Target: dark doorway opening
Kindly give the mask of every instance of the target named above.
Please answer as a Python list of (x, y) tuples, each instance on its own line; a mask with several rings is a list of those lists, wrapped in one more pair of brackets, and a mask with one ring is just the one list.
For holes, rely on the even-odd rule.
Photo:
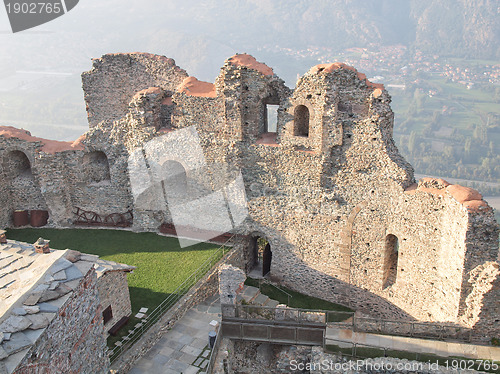
[(271, 244), (267, 243), (263, 251), (263, 260), (262, 275), (265, 276), (270, 272), (271, 268), (272, 254), (271, 250), (270, 245)]
[(309, 137), (309, 125), (310, 115), (309, 110), (306, 106), (302, 105), (297, 105), (294, 110), (294, 135), (296, 136)]
[(254, 278), (260, 278), (266, 276), (270, 272), (271, 268), (271, 264), (272, 256), (271, 247), (269, 241), (264, 237), (256, 236), (252, 238), (251, 245), (250, 259), (251, 267), (250, 276)]

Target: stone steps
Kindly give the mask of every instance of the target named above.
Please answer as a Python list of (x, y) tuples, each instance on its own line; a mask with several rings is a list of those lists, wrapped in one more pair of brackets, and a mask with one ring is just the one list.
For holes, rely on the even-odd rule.
[(253, 305), (269, 307), (274, 308), (280, 304), (277, 300), (271, 299), (268, 296), (261, 294), (259, 289), (255, 287), (251, 286), (247, 286), (245, 285), (242, 292), (237, 296), (237, 301), (239, 302), (243, 301), (248, 304), (253, 304)]
[(251, 286), (246, 286), (246, 284), (243, 288), (243, 292), (238, 295), (247, 303), (252, 303), (254, 299), (260, 295), (260, 291), (258, 288)]
[(275, 308), (280, 304), (277, 300), (271, 299), (270, 298), (264, 306), (268, 307)]
[(270, 300), (268, 296), (258, 293), (260, 294), (253, 300), (252, 304), (254, 304), (259, 306), (263, 306)]

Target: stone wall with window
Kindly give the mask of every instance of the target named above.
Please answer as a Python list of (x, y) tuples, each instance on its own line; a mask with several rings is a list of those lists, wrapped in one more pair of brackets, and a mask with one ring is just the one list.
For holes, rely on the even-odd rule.
[[(249, 216), (235, 231), (249, 237), (244, 258), (255, 264), (254, 237), (263, 238), (269, 242), (271, 256), (270, 276), (296, 290), (332, 301), (347, 304), (363, 312), (379, 317), (458, 323), (477, 328), (478, 334), (500, 335), (500, 324), (495, 324), (498, 307), (498, 227), (491, 209), (478, 192), (435, 179), (415, 181), (412, 168), (397, 150), (393, 138), (393, 113), (390, 107), (391, 98), (383, 86), (369, 82), (363, 74), (344, 64), (318, 64), (301, 77), (292, 91), (270, 68), (247, 55), (236, 55), (226, 60), (214, 83), (197, 81), (165, 57), (145, 54), (118, 54), (94, 60), (92, 70), (83, 74), (85, 97), (88, 107), (90, 127), (80, 149), (50, 154), (42, 151), (40, 143), (8, 137), (1, 138), (0, 156), (13, 149), (25, 150), (32, 169), (48, 208), (57, 224), (62, 225), (73, 205), (102, 212), (134, 210), (134, 230), (155, 231), (163, 223), (173, 223), (168, 204), (141, 204), (133, 199), (130, 181), (129, 156), (141, 154), (175, 130), (196, 127), (196, 147), (200, 146), (205, 164), (193, 168), (170, 149), (162, 149), (162, 162), (178, 161), (186, 171), (186, 197), (203, 197), (223, 187), (241, 170), (248, 204)], [(85, 153), (104, 152), (109, 164), (109, 184), (88, 169), (82, 163)], [(270, 132), (266, 111), (269, 105), (277, 105), (277, 132)], [(144, 162), (143, 179), (148, 180), (151, 167)], [(7, 192), (10, 184), (2, 182), (0, 189)], [(165, 199), (162, 192), (152, 202)]]
[(104, 327), (106, 331), (112, 328), (121, 318), (130, 316), (132, 312), (129, 292), (127, 280), (127, 272), (123, 271), (108, 271), (99, 277), (97, 285), (104, 323)]
[(52, 321), (12, 373), (17, 374), (46, 373), (90, 373), (103, 374), (108, 372), (109, 362), (106, 345), (106, 338), (103, 330), (102, 309), (99, 303), (96, 272), (90, 271), (81, 281), (77, 289), (60, 308), (57, 316)]

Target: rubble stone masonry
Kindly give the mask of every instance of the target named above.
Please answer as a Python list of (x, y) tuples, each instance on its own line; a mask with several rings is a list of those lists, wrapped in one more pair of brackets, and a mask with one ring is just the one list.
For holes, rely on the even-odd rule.
[[(492, 210), (477, 191), (436, 179), (425, 179), (416, 183), (413, 169), (398, 152), (393, 139), (393, 113), (390, 107), (391, 98), (382, 85), (373, 84), (353, 68), (342, 64), (318, 64), (302, 76), (293, 91), (268, 67), (247, 55), (235, 55), (226, 61), (214, 83), (200, 82), (175, 65), (173, 59), (149, 54), (108, 54), (93, 61), (92, 69), (82, 75), (90, 129), (78, 142), (55, 146), (50, 141), (20, 134), (18, 129), (4, 128), (0, 132), (0, 201), (4, 207), (0, 212), (0, 223), (10, 226), (14, 209), (46, 209), (50, 212), (49, 225), (70, 226), (74, 218), (72, 211), (75, 206), (103, 214), (132, 210), (134, 215), (133, 230), (156, 231), (161, 224), (173, 221), (168, 207), (138, 205), (134, 200), (127, 166), (130, 154), (144, 151), (145, 143), (181, 129), (195, 125), (206, 164), (203, 168), (191, 169), (167, 150), (162, 155), (179, 163), (186, 169), (187, 189), (195, 185), (214, 190), (220, 189), (241, 170), (250, 214), (233, 232), (249, 237), (243, 257), (249, 259), (246, 270), (254, 264), (255, 237), (267, 238), (272, 250), (271, 277), (298, 291), (348, 305), (377, 317), (456, 323), (473, 328), (476, 336), (500, 337), (500, 306), (498, 228)], [(278, 105), (276, 131), (268, 118), (269, 105)]]
[(91, 269), (81, 281), (79, 286), (59, 310), (58, 314), (52, 321), (13, 372), (15, 374), (21, 374), (92, 373), (101, 374), (106, 373), (109, 366), (109, 359), (107, 355), (106, 342), (101, 314), (102, 310), (99, 301), (97, 287), (97, 279), (95, 271)]

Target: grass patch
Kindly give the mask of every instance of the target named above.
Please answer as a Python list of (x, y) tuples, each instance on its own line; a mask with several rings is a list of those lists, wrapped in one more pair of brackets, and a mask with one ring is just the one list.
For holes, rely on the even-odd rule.
[[(270, 284), (262, 283), (259, 291), (270, 298), (278, 301), (281, 303), (293, 308), (310, 309), (317, 309), (338, 312), (340, 313), (328, 314), (328, 322), (340, 322), (350, 317), (353, 310), (345, 306), (337, 304), (297, 292), (282, 286), (278, 286), (283, 290), (290, 294), (292, 296), (289, 304), (287, 295)], [(259, 282), (257, 279), (247, 278), (245, 282), (246, 285), (259, 288)]]
[(153, 233), (136, 233), (120, 230), (90, 229), (40, 229), (27, 228), (23, 229), (7, 229), (7, 238), (32, 243), (39, 237), (50, 240), (50, 247), (56, 249), (63, 249), (70, 248), (85, 253), (98, 255), (103, 259), (132, 265), (137, 267), (134, 272), (128, 275), (128, 281), (132, 306), (132, 316), (127, 325), (120, 330), (121, 335), (126, 334), (139, 320), (133, 317), (141, 307), (148, 307), (150, 312), (155, 308), (169, 295), (175, 291), (184, 280), (217, 251), (220, 245), (208, 243), (201, 243), (185, 248), (180, 248), (178, 240), (174, 238), (161, 236)]

